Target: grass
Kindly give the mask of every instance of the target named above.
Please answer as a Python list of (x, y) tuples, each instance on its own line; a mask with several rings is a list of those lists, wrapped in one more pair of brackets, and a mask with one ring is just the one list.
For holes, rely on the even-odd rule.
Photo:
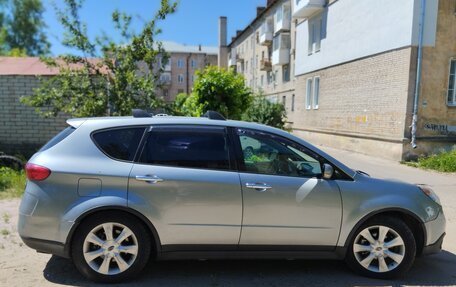
[(24, 171), (16, 171), (12, 169), (4, 167), (0, 167), (0, 199), (15, 198), (22, 196), (25, 188), (25, 184), (26, 180)]
[(444, 152), (426, 157), (419, 158), (417, 162), (406, 162), (407, 165), (426, 169), (430, 169), (442, 172), (456, 172), (456, 149), (452, 149), (454, 150), (448, 152)]
[(8, 224), (10, 221), (10, 214), (6, 212), (3, 214), (3, 217), (4, 223)]

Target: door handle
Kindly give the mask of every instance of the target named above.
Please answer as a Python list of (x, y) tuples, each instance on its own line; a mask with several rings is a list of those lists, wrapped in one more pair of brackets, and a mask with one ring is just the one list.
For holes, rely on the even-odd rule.
[(271, 188), (273, 187), (265, 183), (246, 183), (245, 185), (247, 188), (254, 189), (261, 192), (264, 192), (269, 189), (273, 189)]
[(155, 175), (148, 175), (142, 176), (138, 175), (134, 178), (139, 181), (144, 181), (148, 183), (154, 184), (162, 181), (164, 180)]

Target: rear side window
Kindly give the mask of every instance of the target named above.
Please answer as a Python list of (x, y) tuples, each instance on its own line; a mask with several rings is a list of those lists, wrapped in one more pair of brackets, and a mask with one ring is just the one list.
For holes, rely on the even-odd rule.
[(40, 149), (39, 152), (45, 151), (46, 150), (54, 146), (70, 135), (71, 133), (75, 131), (75, 128), (70, 126), (71, 127), (68, 127), (63, 130), (55, 136)]
[(136, 152), (140, 142), (145, 129), (143, 126), (138, 128), (122, 128), (102, 131), (94, 133), (92, 137), (97, 146), (106, 154), (110, 157), (120, 160), (133, 161)]
[(171, 166), (178, 167), (195, 168), (225, 170), (229, 170), (230, 166), (228, 146), (228, 142), (224, 129), (202, 129), (197, 128), (192, 130), (188, 129), (153, 129), (148, 139), (141, 156), (140, 161), (147, 164)]

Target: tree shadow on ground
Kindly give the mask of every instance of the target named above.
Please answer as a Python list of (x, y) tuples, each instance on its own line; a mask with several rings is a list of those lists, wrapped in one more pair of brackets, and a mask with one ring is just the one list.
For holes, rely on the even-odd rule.
[[(159, 286), (163, 287), (172, 286), (360, 286), (399, 286), (406, 285), (441, 286), (456, 285), (456, 254), (444, 251), (437, 255), (418, 258), (409, 273), (403, 278), (395, 280), (377, 280), (359, 276), (350, 271), (342, 261), (304, 260), (230, 260), (208, 261), (173, 261), (151, 262), (141, 277), (133, 281), (115, 286)], [(51, 282), (64, 285), (85, 286), (104, 286), (99, 284), (94, 284), (82, 277), (78, 272), (70, 260), (53, 256), (48, 262), (43, 272), (44, 277)]]

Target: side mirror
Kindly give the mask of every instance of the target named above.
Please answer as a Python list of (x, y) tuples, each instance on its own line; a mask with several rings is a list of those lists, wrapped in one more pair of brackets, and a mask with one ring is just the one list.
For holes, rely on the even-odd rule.
[(324, 165), (323, 163), (323, 171), (322, 178), (325, 179), (331, 179), (333, 177), (334, 171), (333, 167), (329, 164), (325, 163)]

